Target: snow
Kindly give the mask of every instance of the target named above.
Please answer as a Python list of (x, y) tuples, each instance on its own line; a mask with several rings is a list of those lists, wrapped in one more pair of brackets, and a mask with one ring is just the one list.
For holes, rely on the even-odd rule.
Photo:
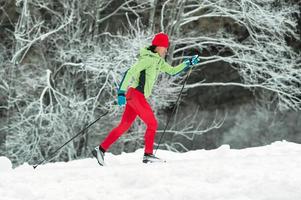
[(12, 169), (12, 164), (10, 160), (8, 158), (4, 157), (0, 157), (0, 173), (3, 172), (7, 171)]
[(267, 146), (236, 150), (231, 149), (227, 144), (217, 149), (208, 151), (204, 150), (191, 151), (186, 153), (177, 153), (165, 151), (158, 151), (157, 156), (166, 159), (168, 163), (142, 164), (143, 149), (138, 150), (134, 153), (124, 153), (118, 156), (107, 153), (105, 158), (107, 165), (103, 167), (98, 166), (97, 161), (91, 158), (64, 163), (51, 163), (40, 166), (35, 170), (27, 164), (11, 169), (8, 159), (1, 157), (0, 162), (1, 169), (0, 176), (0, 200), (51, 200), (56, 199), (69, 200), (93, 200), (97, 199), (106, 200), (160, 199), (183, 200), (279, 200), (301, 200), (301, 145), (299, 144), (282, 141)]

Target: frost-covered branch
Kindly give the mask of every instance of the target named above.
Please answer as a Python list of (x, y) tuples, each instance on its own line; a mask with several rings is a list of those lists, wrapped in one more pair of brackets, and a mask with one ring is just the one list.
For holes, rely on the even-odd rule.
[[(299, 75), (301, 71), (299, 60), (300, 54), (287, 44), (286, 37), (299, 38), (296, 28), (298, 23), (294, 15), (296, 14), (300, 15), (298, 6), (286, 2), (282, 2), (271, 0), (266, 1), (254, 0), (242, 0), (232, 1), (224, 0), (220, 1), (210, 0), (205, 1), (186, 1), (185, 6), (179, 1), (166, 1), (163, 6), (162, 10), (161, 29), (164, 30), (168, 27), (169, 33), (172, 37), (173, 46), (170, 59), (174, 61), (182, 60), (185, 56), (181, 52), (192, 52), (191, 49), (196, 49), (196, 52), (201, 51), (210, 52), (211, 55), (201, 58), (206, 62), (219, 61), (221, 60), (236, 69), (241, 76), (243, 81), (241, 84), (249, 88), (264, 88), (273, 92), (278, 97), (278, 101), (281, 109), (286, 109), (290, 108), (299, 110), (301, 107), (299, 98), (301, 94), (299, 86), (301, 84)], [(168, 11), (173, 8), (175, 3), (178, 5), (178, 13), (174, 23), (170, 23), (164, 15), (169, 16), (175, 11)], [(182, 33), (180, 36), (178, 32)]]
[[(133, 29), (127, 34), (121, 35), (107, 32), (100, 21), (112, 17), (120, 11), (134, 12), (150, 4), (143, 2), (127, 1), (117, 8), (116, 12), (106, 14), (106, 8), (112, 4), (116, 5), (117, 1), (98, 0), (93, 2), (87, 1), (60, 0), (55, 3), (44, 0), (20, 0), (15, 3), (20, 10), (20, 16), (13, 33), (14, 37), (14, 47), (11, 59), (10, 74), (0, 84), (0, 89), (8, 92), (7, 104), (6, 108), (12, 113), (6, 126), (0, 129), (7, 134), (6, 147), (8, 156), (18, 164), (25, 162), (33, 163), (40, 159), (49, 155), (59, 146), (70, 138), (95, 118), (105, 111), (111, 112), (102, 123), (95, 125), (94, 129), (89, 129), (90, 135), (103, 133), (106, 128), (117, 122), (121, 110), (116, 103), (116, 94), (118, 85), (124, 73), (135, 61), (140, 48), (144, 46), (149, 38), (149, 34), (137, 28), (136, 24), (129, 26)], [(86, 134), (69, 144), (69, 148), (62, 149), (52, 160), (69, 160), (85, 156), (91, 152), (87, 149), (89, 136)]]
[[(183, 143), (178, 138), (192, 142), (194, 141), (196, 137), (204, 134), (215, 129), (219, 129), (223, 124), (226, 118), (226, 114), (222, 117), (220, 117), (220, 113), (216, 111), (214, 118), (210, 121), (203, 116), (198, 109), (193, 113), (187, 115), (179, 114), (172, 116), (173, 125), (172, 123), (166, 131), (162, 130), (157, 130), (157, 134), (159, 135), (164, 133), (164, 137), (159, 146), (161, 148), (173, 151), (179, 152), (188, 151), (192, 147), (187, 146)], [(137, 143), (139, 147), (143, 146), (144, 137), (143, 137), (145, 130), (142, 125), (142, 128), (134, 130), (129, 134), (122, 137), (123, 143), (131, 142), (133, 141)], [(161, 119), (163, 125), (166, 121), (166, 119)]]
[[(131, 0), (120, 1), (114, 0), (77, 1), (71, 0), (48, 1), (44, 0), (17, 0), (16, 5), (19, 13), (17, 22), (9, 21), (14, 26), (11, 30), (5, 29), (5, 41), (0, 41), (0, 91), (3, 95), (0, 108), (5, 109), (8, 120), (0, 130), (7, 135), (6, 147), (8, 156), (18, 164), (25, 162), (33, 163), (38, 159), (49, 155), (64, 141), (68, 139), (103, 112), (110, 111), (109, 116), (87, 132), (90, 136), (107, 134), (113, 126), (117, 124), (123, 111), (116, 103), (116, 91), (125, 71), (136, 61), (139, 49), (149, 44), (154, 33), (148, 30), (165, 31), (170, 35), (171, 43), (169, 51), (169, 63), (176, 65), (189, 55), (202, 51), (201, 62), (197, 67), (207, 67), (209, 63), (221, 61), (226, 63), (238, 71), (242, 79), (242, 83), (208, 83), (204, 81), (186, 85), (187, 89), (208, 86), (239, 86), (272, 92), (282, 108), (300, 109), (300, 64), (297, 60), (301, 57), (286, 42), (287, 37), (296, 37), (296, 21), (292, 14), (300, 14), (296, 7), (284, 1), (238, 0), (233, 1), (223, 0), (208, 0), (204, 1), (186, 0), (151, 1)], [(173, 106), (179, 93), (183, 79), (183, 73), (175, 77), (160, 75), (152, 96), (149, 100), (156, 114), (162, 109)], [(224, 120), (217, 118), (205, 123), (191, 114), (188, 118), (177, 116), (173, 125), (168, 128), (168, 132), (182, 137), (188, 140), (193, 140), (193, 135), (200, 135), (213, 129), (219, 128)], [(69, 148), (62, 149), (53, 160), (67, 160), (89, 156), (88, 145), (92, 143), (87, 134), (70, 144)], [(131, 139), (141, 138), (145, 129), (141, 123), (137, 121), (131, 129)], [(172, 149), (183, 149), (188, 148), (176, 140), (165, 148)], [(148, 22), (153, 25), (152, 29), (145, 27), (143, 22)], [(144, 16), (152, 16), (148, 21)], [(157, 17), (161, 19), (155, 24)], [(149, 11), (150, 15), (143, 13)], [(161, 13), (155, 9), (161, 9)], [(180, 126), (176, 122), (184, 124)], [(8, 43), (13, 45), (4, 46)], [(160, 16), (155, 16), (159, 12)]]

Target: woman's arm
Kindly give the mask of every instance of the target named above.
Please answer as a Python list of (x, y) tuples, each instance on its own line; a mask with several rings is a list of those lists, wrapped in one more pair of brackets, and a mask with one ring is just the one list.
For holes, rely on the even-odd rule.
[(174, 67), (173, 67), (166, 62), (162, 59), (160, 62), (162, 63), (160, 67), (162, 68), (160, 68), (162, 72), (165, 72), (171, 75), (176, 75), (178, 74), (189, 67), (189, 66), (186, 65), (188, 64), (182, 63), (180, 64)]

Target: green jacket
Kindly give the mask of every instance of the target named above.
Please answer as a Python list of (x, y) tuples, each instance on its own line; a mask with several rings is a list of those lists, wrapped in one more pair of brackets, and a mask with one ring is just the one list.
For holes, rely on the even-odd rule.
[[(119, 87), (119, 91), (127, 91), (128, 87), (130, 86), (137, 89), (143, 93), (146, 98), (150, 96), (155, 82), (160, 72), (165, 72), (171, 75), (175, 75), (186, 69), (186, 65), (187, 64), (183, 63), (175, 67), (170, 66), (158, 53), (154, 53), (146, 48), (140, 49), (140, 54), (138, 60), (125, 74), (121, 82)], [(133, 83), (131, 83), (133, 79)]]

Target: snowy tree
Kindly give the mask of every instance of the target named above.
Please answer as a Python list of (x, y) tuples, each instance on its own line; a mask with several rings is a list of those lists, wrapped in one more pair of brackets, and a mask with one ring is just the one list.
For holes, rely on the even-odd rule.
[[(280, 109), (290, 109), (300, 110), (300, 105), (300, 53), (296, 52), (287, 42), (288, 38), (299, 38), (296, 28), (298, 23), (295, 15), (300, 15), (298, 6), (287, 1), (267, 0), (268, 1), (252, 0), (220, 0), (190, 1), (168, 0), (163, 3), (161, 14), (161, 29), (173, 36), (173, 45), (171, 48), (170, 60), (174, 61), (182, 59), (182, 52), (188, 51), (192, 48), (201, 49), (205, 52), (215, 52), (213, 55), (202, 57), (203, 61), (200, 65), (201, 66), (214, 62), (221, 61), (228, 63), (240, 73), (242, 79), (242, 83), (208, 83), (202, 82), (191, 84), (186, 88), (192, 88), (206, 86), (227, 86), (234, 85), (244, 87), (251, 89), (262, 89), (270, 92), (273, 99), (278, 104)], [(239, 35), (238, 32), (245, 33)], [(215, 24), (210, 26), (207, 24)]]
[[(196, 71), (210, 63), (221, 61), (228, 63), (241, 74), (241, 83), (208, 83), (203, 81), (187, 85), (187, 89), (209, 86), (224, 86), (235, 85), (255, 90), (260, 88), (270, 98), (282, 109), (300, 109), (299, 68), (298, 60), (300, 55), (289, 46), (286, 41), (288, 37), (297, 38), (295, 14), (299, 14), (297, 7), (285, 1), (269, 0), (265, 1), (255, 0), (182, 0), (152, 1), (130, 0), (119, 1), (109, 0), (84, 1), (64, 0), (51, 1), (41, 0), (16, 0), (16, 8), (19, 13), (18, 22), (11, 22), (15, 28), (5, 30), (5, 41), (14, 46), (0, 44), (1, 79), (0, 84), (1, 103), (0, 107), (7, 118), (5, 125), (0, 127), (0, 131), (7, 135), (6, 154), (18, 164), (28, 161), (33, 164), (38, 159), (49, 156), (54, 150), (84, 127), (96, 117), (106, 111), (110, 111), (109, 115), (86, 134), (59, 152), (53, 160), (68, 160), (87, 156), (90, 152), (88, 151), (89, 135), (105, 135), (119, 119), (122, 110), (116, 104), (116, 89), (124, 73), (136, 60), (139, 49), (149, 44), (154, 32), (163, 31), (169, 34), (171, 39), (171, 46), (169, 50), (168, 62), (174, 65), (179, 63), (188, 56), (201, 52), (202, 61), (195, 69)], [(183, 83), (184, 73), (176, 77), (161, 75), (150, 101), (157, 115), (161, 109), (173, 107)], [(209, 124), (204, 124), (200, 121), (195, 122), (198, 111), (189, 116), (182, 118), (175, 118), (167, 130), (167, 134), (181, 135), (189, 140), (208, 131), (221, 126), (224, 120), (217, 117)], [(142, 145), (144, 128), (138, 120), (131, 129), (130, 134), (123, 138), (125, 142), (134, 140), (138, 145)], [(165, 148), (172, 150), (188, 150), (188, 147), (180, 143), (167, 142)], [(159, 116), (160, 123), (164, 124), (167, 116)]]
[[(6, 108), (11, 112), (8, 125), (0, 128), (7, 134), (6, 149), (6, 154), (12, 158), (15, 162), (20, 163), (27, 161), (31, 163), (41, 158), (49, 156), (59, 146), (88, 124), (96, 116), (108, 110), (110, 111), (108, 119), (96, 128), (88, 131), (99, 134), (108, 132), (107, 127), (117, 121), (116, 115), (120, 115), (121, 109), (116, 106), (116, 89), (125, 70), (135, 62), (139, 48), (145, 45), (150, 38), (145, 31), (134, 28), (140, 26), (135, 24), (127, 34), (121, 34), (113, 35), (103, 29), (102, 23), (122, 10), (134, 13), (146, 3), (141, 2), (127, 1), (118, 6), (115, 11), (110, 14), (106, 13), (106, 8), (117, 2), (111, 1), (65, 1), (53, 2), (32, 0), (34, 1), (17, 1), (16, 3), (21, 13), (13, 35), (15, 47), (12, 53), (10, 65), (3, 69), (3, 76), (6, 72), (11, 71), (1, 84), (1, 89), (7, 90)], [(87, 134), (59, 152), (53, 160), (68, 160), (84, 156), (90, 153), (87, 149)], [(125, 14), (125, 20), (129, 20)]]
[[(85, 135), (71, 143), (56, 155), (52, 160), (69, 160), (89, 155), (88, 143), (89, 135), (97, 134), (104, 135), (118, 122), (122, 111), (116, 104), (117, 87), (125, 71), (135, 62), (140, 48), (149, 44), (153, 34), (146, 30), (142, 30), (142, 18), (138, 15), (152, 2), (138, 1), (125, 1), (117, 6), (115, 1), (67, 1), (49, 2), (41, 0), (16, 1), (20, 14), (13, 33), (14, 39), (14, 46), (8, 68), (2, 69), (10, 72), (8, 77), (4, 77), (3, 88), (8, 90), (7, 109), (11, 112), (7, 125), (0, 129), (6, 133), (6, 154), (17, 164), (25, 162), (33, 163), (42, 158), (49, 157), (60, 145), (86, 126), (97, 116), (108, 110), (110, 115), (93, 129), (89, 129)], [(164, 83), (164, 91), (154, 93), (152, 103), (156, 112), (174, 102), (177, 97), (177, 87), (179, 83), (174, 82), (176, 77), (170, 80), (163, 76), (160, 83)], [(128, 28), (126, 33), (113, 34), (105, 29), (107, 20), (121, 13), (124, 17), (123, 20)], [(124, 139), (134, 138), (138, 141), (143, 141), (143, 125), (138, 121), (132, 128), (131, 135)], [(130, 13), (138, 16), (136, 21), (131, 19)], [(107, 12), (108, 7), (116, 7), (114, 11)]]
[[(285, 1), (282, 2), (273, 0), (268, 1), (246, 0), (221, 1), (209, 0), (202, 1), (178, 0), (169, 0), (165, 1), (154, 1), (153, 7), (158, 7), (162, 10), (160, 16), (154, 16), (161, 21), (159, 24), (160, 30), (169, 34), (172, 39), (168, 60), (173, 63), (178, 63), (184, 58), (201, 52), (202, 62), (195, 69), (195, 71), (200, 71), (210, 63), (222, 62), (230, 66), (240, 74), (241, 82), (207, 82), (204, 80), (187, 85), (185, 88), (196, 90), (200, 87), (231, 86), (243, 87), (260, 94), (257, 98), (266, 104), (273, 104), (280, 110), (287, 110), (289, 109), (300, 110), (300, 79), (298, 74), (300, 74), (300, 53), (288, 44), (290, 38), (298, 39), (299, 35), (296, 29), (297, 25), (297, 16), (300, 16), (298, 5)], [(194, 136), (205, 133), (201, 130), (205, 130), (204, 124), (198, 129), (202, 123), (190, 123), (193, 117), (186, 121), (187, 125), (180, 123), (181, 118), (175, 117), (176, 121), (170, 126), (174, 128), (167, 130), (167, 134), (176, 135), (193, 140)], [(171, 78), (163, 76), (158, 85), (158, 91), (162, 94), (168, 94), (168, 92), (160, 90)], [(168, 143), (167, 149), (188, 150), (183, 144)], [(214, 119), (211, 128), (219, 128), (224, 120), (223, 116), (220, 120)], [(182, 84), (167, 89), (178, 94)], [(182, 126), (177, 126), (177, 123), (182, 124)], [(152, 17), (150, 22), (154, 21)]]

